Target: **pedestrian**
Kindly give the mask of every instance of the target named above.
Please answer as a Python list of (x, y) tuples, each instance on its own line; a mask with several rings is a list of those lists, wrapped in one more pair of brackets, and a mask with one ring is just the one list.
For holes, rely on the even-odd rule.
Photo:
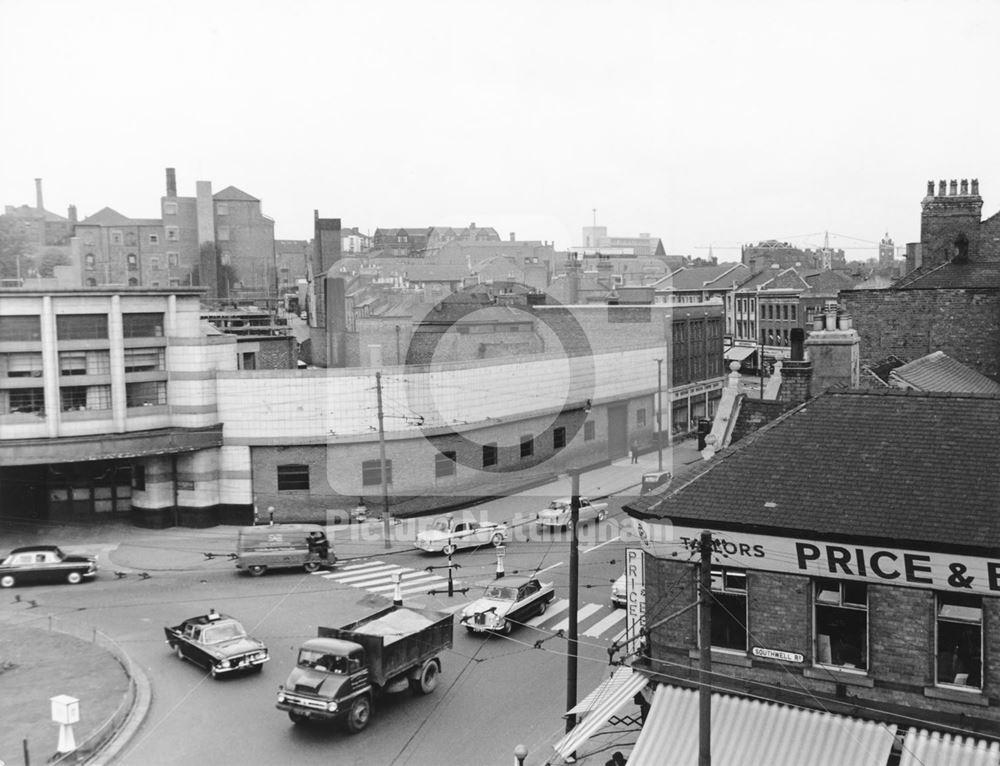
[(637, 440), (633, 439), (631, 443), (631, 464), (638, 464), (639, 452), (639, 445)]

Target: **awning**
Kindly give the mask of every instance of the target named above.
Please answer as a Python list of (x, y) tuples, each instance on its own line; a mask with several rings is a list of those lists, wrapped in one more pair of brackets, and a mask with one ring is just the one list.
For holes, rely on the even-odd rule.
[(578, 716), (578, 724), (554, 746), (557, 755), (563, 759), (572, 754), (613, 717), (628, 702), (649, 683), (649, 678), (627, 666), (622, 666), (579, 703), (566, 713), (567, 716), (573, 714)]
[(977, 740), (972, 737), (962, 737), (919, 729), (909, 729), (903, 743), (900, 766), (997, 766), (1000, 762), (1000, 743)]
[(757, 351), (757, 347), (739, 346), (733, 346), (726, 349), (724, 353), (725, 360), (736, 361), (742, 361)]
[[(896, 726), (729, 695), (712, 694), (712, 766), (844, 766), (886, 766), (894, 741)], [(699, 717), (698, 691), (662, 684), (656, 691), (641, 733), (628, 759), (629, 766), (660, 766), (666, 763), (688, 766), (698, 763)]]

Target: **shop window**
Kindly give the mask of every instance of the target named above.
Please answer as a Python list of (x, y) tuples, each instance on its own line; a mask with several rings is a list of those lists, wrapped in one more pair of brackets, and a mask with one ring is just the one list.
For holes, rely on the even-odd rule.
[(484, 444), (482, 448), (482, 464), (484, 468), (486, 467), (495, 466), (497, 463), (497, 444), (495, 443)]
[(125, 338), (149, 337), (163, 337), (163, 313), (126, 313), (122, 315), (123, 327), (123, 334)]
[(744, 571), (722, 568), (712, 568), (712, 584), (711, 647), (716, 648), (745, 651), (747, 647), (747, 576)]
[(815, 611), (816, 663), (846, 668), (866, 670), (868, 666), (868, 604), (867, 584), (863, 583), (820, 579), (815, 582)]
[(584, 441), (591, 441), (595, 439), (595, 424), (593, 420), (589, 420), (584, 422)]
[(302, 464), (277, 465), (277, 487), (279, 491), (306, 490), (310, 490), (309, 466)]
[(93, 314), (71, 315), (70, 314), (56, 316), (58, 340), (108, 339), (108, 327), (107, 314)]
[(533, 440), (533, 435), (522, 435), (520, 441), (520, 457), (524, 458), (532, 456), (534, 451)]
[(938, 684), (973, 688), (982, 689), (983, 639), (983, 601), (981, 597), (971, 594), (950, 593), (936, 595), (936, 679)]
[[(362, 462), (362, 484), (365, 486), (376, 486), (381, 485), (381, 460), (368, 460)], [(386, 485), (392, 484), (392, 461), (388, 459), (385, 461), (386, 471)]]
[(12, 389), (8, 391), (0, 391), (0, 395), (7, 394), (6, 402), (0, 401), (6, 405), (3, 410), (3, 414), (12, 413), (26, 413), (40, 415), (44, 415), (44, 390), (40, 388), (29, 388), (27, 389)]
[(166, 381), (147, 381), (149, 382), (126, 383), (126, 407), (142, 407), (166, 404)]
[(639, 408), (636, 412), (636, 426), (641, 428), (646, 426), (646, 408)]
[(565, 427), (558, 427), (553, 430), (553, 449), (560, 449), (566, 447), (566, 431)]
[(163, 348), (146, 349), (140, 348), (126, 348), (124, 352), (124, 369), (126, 373), (157, 371), (165, 370), (165, 357)]
[(41, 339), (40, 328), (40, 317), (36, 315), (11, 315), (7, 316), (0, 316), (0, 341), (37, 341)]
[(435, 454), (435, 478), (444, 478), (456, 475), (456, 452), (452, 451), (446, 451)]

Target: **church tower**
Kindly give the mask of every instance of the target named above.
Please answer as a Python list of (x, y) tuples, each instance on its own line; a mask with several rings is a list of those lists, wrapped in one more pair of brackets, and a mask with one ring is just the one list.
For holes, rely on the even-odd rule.
[(880, 269), (890, 269), (894, 266), (895, 250), (893, 241), (887, 232), (879, 244), (878, 257), (878, 265)]
[(944, 180), (939, 181), (938, 190), (935, 195), (933, 181), (928, 181), (927, 194), (921, 203), (923, 209), (921, 221), (921, 264), (924, 268), (937, 266), (949, 262), (963, 263), (977, 261), (979, 257), (981, 212), (983, 201), (979, 194), (978, 179), (967, 180), (963, 178), (960, 183), (952, 179), (947, 187)]

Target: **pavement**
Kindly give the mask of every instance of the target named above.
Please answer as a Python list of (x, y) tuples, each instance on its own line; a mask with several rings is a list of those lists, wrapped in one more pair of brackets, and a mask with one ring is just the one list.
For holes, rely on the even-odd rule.
[[(175, 528), (152, 530), (120, 522), (100, 524), (3, 524), (0, 529), (5, 549), (34, 544), (57, 544), (69, 551), (84, 551), (98, 554), (100, 577), (142, 577), (143, 573), (212, 570), (233, 566), (230, 555), (235, 549), (235, 529), (231, 526), (219, 526), (205, 529)], [(132, 677), (133, 689), (129, 691), (131, 709), (117, 727), (116, 733), (96, 751), (85, 752), (84, 744), (93, 732), (77, 726), (76, 736), (81, 758), (64, 762), (111, 764), (141, 725), (147, 713), (151, 698), (149, 682), (137, 665), (109, 652), (108, 663), (124, 667)], [(390, 527), (390, 544), (386, 546), (382, 521), (375, 519), (361, 524), (337, 525), (328, 528), (338, 560), (356, 559), (412, 549), (414, 535), (412, 523), (399, 523)], [(592, 498), (632, 492), (637, 496), (642, 474), (659, 469), (656, 449), (642, 453), (634, 464), (628, 456), (581, 473), (580, 492)], [(37, 647), (37, 663), (48, 661), (46, 642), (38, 641), (37, 630), (23, 625), (17, 609), (31, 598), (29, 589), (19, 590), (10, 610), (0, 610), (0, 628), (8, 640)], [(701, 461), (694, 439), (687, 439), (663, 450), (663, 467), (677, 475)], [(543, 494), (547, 485), (530, 489), (532, 495)], [(8, 755), (5, 766), (21, 763)], [(565, 486), (565, 480), (557, 480), (559, 488)], [(558, 492), (553, 482), (550, 493)], [(64, 673), (62, 681), (70, 681)]]

